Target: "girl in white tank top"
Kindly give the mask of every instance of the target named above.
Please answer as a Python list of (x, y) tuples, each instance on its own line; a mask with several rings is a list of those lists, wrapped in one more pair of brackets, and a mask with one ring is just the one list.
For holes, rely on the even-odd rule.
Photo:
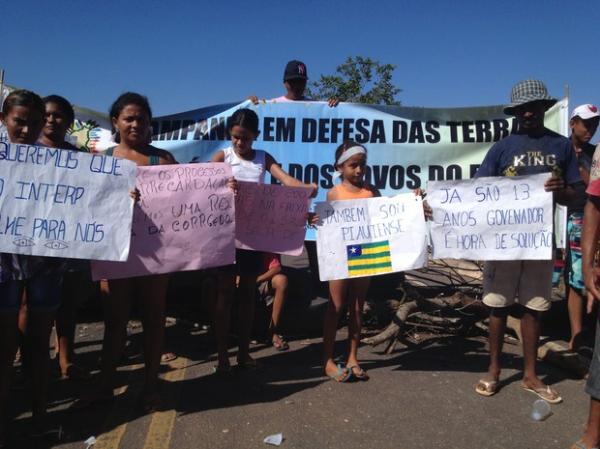
[(261, 150), (254, 150), (254, 158), (251, 160), (242, 159), (235, 151), (233, 147), (229, 147), (223, 150), (224, 156), (224, 162), (230, 165), (231, 167), (234, 178), (239, 181), (243, 181), (260, 183), (264, 183), (265, 173), (265, 151)]
[[(239, 299), (239, 316), (243, 319), (239, 321), (238, 367), (243, 368), (251, 368), (256, 366), (256, 362), (249, 355), (250, 333), (253, 321), (254, 309), (254, 293), (257, 277), (261, 274), (263, 257), (261, 252), (246, 250), (236, 250), (236, 265), (220, 269), (215, 320), (215, 330), (218, 354), (218, 364), (214, 369), (217, 374), (227, 377), (231, 376), (231, 369), (228, 354), (228, 338), (230, 322), (230, 311), (235, 289), (235, 277), (239, 275), (239, 284), (237, 288)], [(311, 190), (314, 196), (318, 190), (316, 184), (305, 184), (289, 175), (281, 168), (270, 154), (261, 150), (254, 150), (251, 146), (259, 134), (258, 126), (259, 120), (255, 112), (249, 109), (240, 109), (235, 112), (229, 122), (229, 130), (231, 137), (231, 146), (216, 153), (211, 162), (225, 162), (231, 166), (235, 180), (249, 182), (264, 183), (266, 171), (285, 186), (303, 187)]]

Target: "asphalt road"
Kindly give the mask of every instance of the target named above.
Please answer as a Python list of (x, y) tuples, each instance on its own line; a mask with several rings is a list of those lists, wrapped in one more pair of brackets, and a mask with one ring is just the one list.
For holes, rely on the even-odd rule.
[[(553, 413), (545, 422), (533, 422), (530, 416), (535, 396), (520, 389), (521, 364), (520, 348), (507, 345), (502, 389), (492, 398), (483, 398), (474, 393), (474, 385), (487, 364), (484, 339), (448, 338), (430, 341), (415, 350), (398, 350), (391, 355), (383, 355), (376, 349), (364, 347), (359, 350), (363, 366), (372, 378), (368, 382), (337, 384), (323, 376), (320, 367), (320, 338), (291, 341), (291, 351), (281, 353), (260, 344), (253, 348), (262, 368), (250, 371), (239, 371), (233, 379), (223, 380), (211, 374), (214, 363), (211, 338), (197, 329), (174, 326), (169, 329), (169, 347), (180, 356), (164, 370), (164, 411), (144, 416), (136, 408), (143, 372), (140, 356), (129, 359), (118, 375), (118, 397), (114, 403), (89, 410), (74, 412), (67, 409), (71, 402), (87, 385), (54, 380), (51, 390), (51, 419), (53, 424), (61, 424), (65, 431), (64, 441), (58, 445), (28, 438), (27, 390), (13, 395), (16, 423), (12, 426), (17, 447), (36, 447), (85, 448), (84, 440), (91, 436), (98, 438), (94, 449), (123, 448), (234, 449), (268, 448), (263, 439), (268, 435), (282, 433), (284, 440), (281, 447), (290, 449), (419, 448), (567, 448), (579, 437), (587, 416), (588, 397), (584, 394), (584, 381), (570, 378), (560, 369), (540, 363), (542, 378), (559, 390), (565, 401), (551, 408)], [(101, 325), (97, 322), (81, 329), (78, 351), (81, 362), (94, 367), (97, 362)], [(346, 330), (339, 330), (338, 354), (343, 354)]]

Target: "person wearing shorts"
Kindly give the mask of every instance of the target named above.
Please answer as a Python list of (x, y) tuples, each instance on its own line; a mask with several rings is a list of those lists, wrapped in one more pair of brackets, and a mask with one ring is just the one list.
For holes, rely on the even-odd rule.
[[(567, 227), (568, 243), (565, 268), (565, 284), (567, 288), (568, 306), (571, 335), (569, 342), (569, 348), (574, 351), (579, 350), (582, 340), (585, 289), (582, 272), (581, 235), (584, 209), (587, 199), (585, 192), (581, 192), (573, 202), (569, 205)], [(590, 104), (585, 104), (575, 108), (572, 112), (569, 124), (571, 129), (571, 140), (577, 158), (580, 174), (585, 184), (589, 183), (590, 172), (595, 148), (590, 142), (598, 127), (600, 116), (597, 106)]]
[[(588, 187), (586, 192), (588, 196), (584, 211), (584, 217), (581, 241), (582, 257), (582, 268), (587, 296), (587, 312), (591, 313), (595, 302), (600, 300), (600, 273), (595, 265), (595, 255), (600, 234), (600, 151), (597, 146), (594, 154), (590, 172)], [(571, 449), (585, 449), (597, 447), (600, 443), (600, 314), (597, 314), (596, 336), (593, 355), (586, 386), (586, 393), (590, 395), (590, 402), (588, 420), (583, 436), (573, 445)]]
[[(489, 331), (490, 364), (487, 373), (480, 379), (475, 388), (476, 392), (483, 396), (491, 396), (498, 391), (500, 372), (500, 359), (508, 314), (514, 306), (521, 316), (521, 325), (524, 363), (523, 388), (552, 403), (563, 401), (559, 394), (540, 380), (536, 373), (536, 363), (540, 326), (540, 313), (549, 310), (553, 268), (553, 260), (512, 260), (508, 261), (488, 261), (484, 267), (484, 293), (483, 302), (490, 308)], [(554, 193), (554, 200), (561, 203), (570, 202), (576, 191), (584, 191), (571, 142), (566, 138), (544, 127), (544, 113), (558, 101), (548, 95), (545, 85), (540, 80), (527, 80), (517, 83), (512, 89), (511, 104), (504, 109), (505, 114), (515, 116), (519, 126), (518, 131), (500, 140), (491, 147), (475, 177), (534, 175), (532, 174), (549, 173), (544, 189)]]
[[(26, 305), (27, 318), (23, 331), (23, 345), (26, 349), (23, 360), (27, 365), (27, 374), (31, 381), (32, 435), (44, 435), (52, 430), (47, 427), (47, 404), (49, 361), (48, 343), (56, 311), (60, 303), (62, 282), (65, 260), (58, 258), (26, 255), (13, 253), (0, 253), (0, 447), (6, 444), (8, 424), (8, 406), (11, 402), (9, 393), (13, 363), (19, 342), (19, 315), (25, 291), (27, 299)], [(45, 109), (43, 100), (35, 93), (25, 90), (14, 90), (3, 102), (0, 120), (6, 126), (10, 141), (14, 144), (35, 145), (44, 125)]]
[(266, 306), (271, 308), (271, 319), (269, 325), (268, 332), (270, 340), (274, 348), (279, 351), (285, 351), (289, 349), (289, 345), (279, 332), (279, 325), (281, 316), (287, 295), (288, 279), (286, 275), (282, 272), (282, 266), (279, 254), (269, 253), (263, 253), (263, 270), (256, 280), (259, 298), (265, 301)]

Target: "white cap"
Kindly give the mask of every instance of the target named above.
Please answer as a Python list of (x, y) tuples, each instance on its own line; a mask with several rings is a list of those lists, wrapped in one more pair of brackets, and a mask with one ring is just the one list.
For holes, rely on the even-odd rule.
[(573, 110), (571, 114), (570, 119), (577, 117), (581, 118), (582, 120), (586, 120), (597, 117), (600, 117), (600, 113), (598, 111), (598, 107), (592, 104), (585, 104), (577, 107)]

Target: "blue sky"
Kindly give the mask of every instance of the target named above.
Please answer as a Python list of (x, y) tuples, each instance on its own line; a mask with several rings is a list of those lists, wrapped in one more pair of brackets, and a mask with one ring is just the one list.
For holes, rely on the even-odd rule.
[(306, 0), (295, 2), (281, 0), (229, 1), (107, 1), (100, 2), (24, 0), (0, 0), (2, 39), (0, 66), (6, 70), (6, 83), (31, 89), (43, 95), (59, 93), (78, 105), (104, 111), (122, 91), (133, 90), (148, 95), (156, 115), (178, 112), (208, 105), (239, 100), (253, 94), (266, 98), (283, 95), (282, 79), (284, 64), (291, 58), (305, 61), (310, 78), (332, 73), (347, 56), (361, 55), (397, 65), (393, 82), (403, 90), (397, 97), (405, 106), (465, 106), (507, 103), (511, 86), (518, 80), (534, 77), (546, 81), (552, 96), (563, 97), (565, 83), (570, 86), (572, 106), (586, 102), (600, 103), (600, 62), (597, 56), (600, 9), (595, 1), (387, 1), (326, 1)]

